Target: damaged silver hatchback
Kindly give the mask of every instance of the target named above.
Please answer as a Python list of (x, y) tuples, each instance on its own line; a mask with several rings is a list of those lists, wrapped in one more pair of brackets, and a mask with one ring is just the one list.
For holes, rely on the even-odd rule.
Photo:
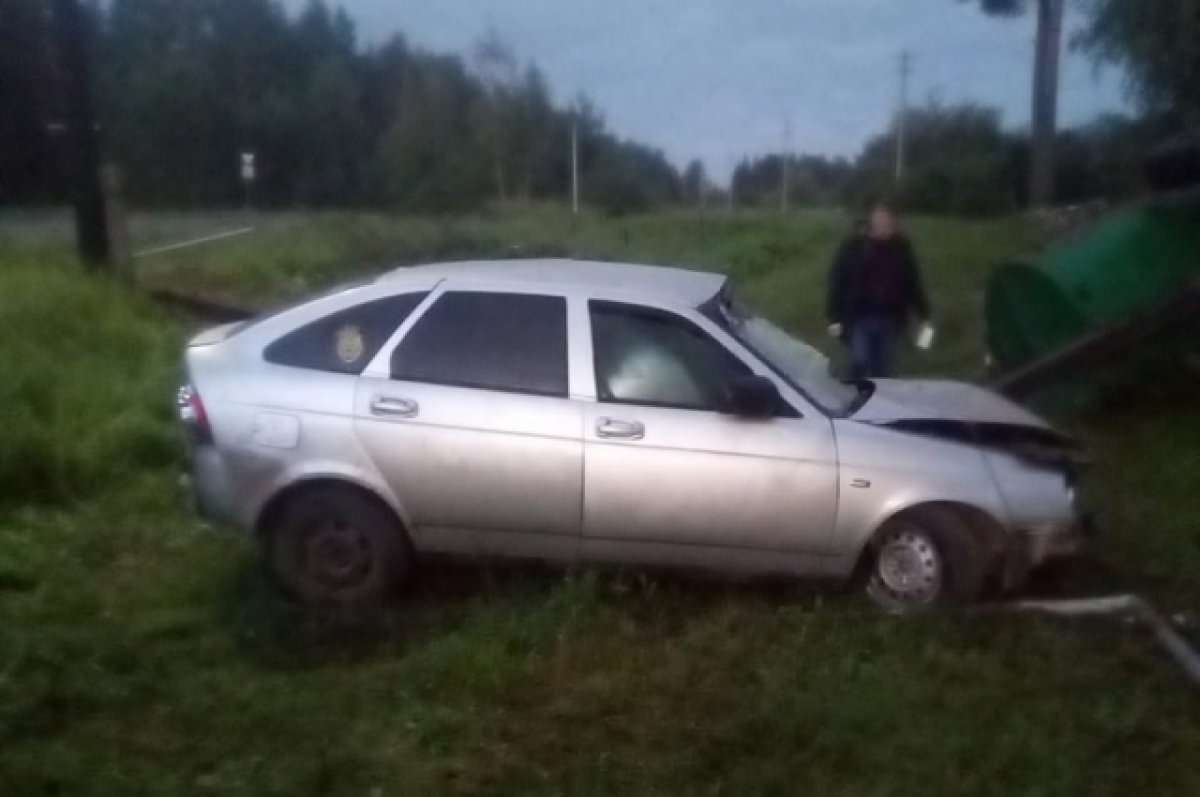
[(284, 588), (303, 600), (326, 603), (376, 602), (401, 586), (425, 553), (692, 568), (733, 573), (857, 579), (872, 599), (893, 611), (974, 599), (990, 587), (1016, 588), (1032, 567), (1078, 550), (1082, 531), (1075, 498), (1076, 450), (1071, 441), (1019, 406), (977, 387), (951, 382), (886, 380), (848, 384), (834, 379), (822, 354), (738, 305), (722, 275), (668, 268), (566, 260), (455, 263), (404, 268), (260, 319), (208, 330), (189, 342), (178, 408), (190, 441), (191, 482), (203, 515), (252, 530), (261, 541), (268, 566)]

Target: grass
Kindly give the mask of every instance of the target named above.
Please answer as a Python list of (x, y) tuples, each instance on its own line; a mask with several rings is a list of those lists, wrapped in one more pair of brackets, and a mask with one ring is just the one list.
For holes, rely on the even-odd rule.
[[(552, 207), (502, 211), (452, 219), (340, 213), (194, 217), (135, 217), (133, 228), (139, 247), (200, 236), (216, 230), (253, 226), (257, 232), (213, 245), (179, 250), (139, 260), (140, 273), (149, 284), (185, 285), (208, 296), (257, 305), (276, 303), (330, 284), (400, 265), (460, 258), (548, 255), (658, 263), (730, 272), (750, 303), (818, 343), (825, 343), (823, 314), (826, 268), (832, 252), (847, 229), (847, 218), (838, 211), (798, 211), (788, 215), (752, 211), (699, 213), (683, 211), (615, 219), (585, 213), (577, 219)], [(918, 217), (911, 221), (911, 231), (931, 278), (929, 285), (943, 343), (928, 357), (911, 360), (909, 370), (927, 373), (974, 373), (983, 367), (982, 331), (983, 283), (996, 261), (1030, 250), (1044, 239), (1036, 226), (1017, 218), (960, 222)]]
[(171, 369), (178, 355), (180, 336), (148, 301), (137, 301), (115, 286), (81, 277), (59, 257), (45, 255), (7, 259), (0, 298), (0, 363), (4, 364), (4, 379), (0, 383), (0, 424), (5, 431), (0, 450), (0, 508), (35, 501), (64, 501), (105, 490), (138, 471), (177, 465), (177, 445), (170, 412), (161, 400), (171, 389)]
[[(402, 605), (370, 616), (305, 612), (279, 602), (259, 579), (253, 548), (242, 538), (208, 529), (191, 516), (179, 487), (169, 405), (177, 348), (187, 326), (120, 288), (77, 274), (62, 252), (67, 227), (54, 215), (0, 221), (0, 590), (0, 794), (136, 795), (651, 794), (1194, 794), (1200, 792), (1200, 699), (1140, 629), (1112, 624), (1073, 624), (984, 612), (899, 620), (878, 615), (854, 598), (791, 586), (707, 584), (645, 574), (438, 568), (426, 572)], [(261, 217), (256, 235), (141, 261), (143, 279), (267, 304), (383, 264), (523, 250), (727, 267), (749, 299), (800, 332), (818, 335), (824, 264), (843, 224), (836, 214), (667, 214), (618, 220), (570, 217), (544, 209), (447, 221), (344, 215)], [(1200, 408), (1162, 394), (1108, 405), (1071, 421), (1098, 454), (1089, 489), (1108, 531), (1098, 551), (1120, 585), (1143, 590), (1172, 612), (1200, 606), (1200, 543), (1193, 495), (1200, 478)], [(911, 372), (972, 374), (980, 363), (979, 291), (988, 264), (1038, 242), (1039, 233), (1022, 222), (914, 219), (912, 232), (923, 253), (943, 335), (935, 356), (906, 363)], [(135, 218), (139, 246), (203, 234), (237, 219), (179, 215)]]

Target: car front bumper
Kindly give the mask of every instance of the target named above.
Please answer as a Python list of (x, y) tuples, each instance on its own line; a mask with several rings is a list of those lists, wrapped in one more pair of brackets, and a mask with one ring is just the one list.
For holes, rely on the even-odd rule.
[(1072, 521), (1036, 525), (1019, 529), (1014, 532), (1007, 550), (1004, 571), (1004, 587), (1008, 589), (1015, 588), (1025, 581), (1031, 571), (1051, 562), (1071, 558), (1083, 552), (1097, 535), (1097, 526), (1091, 514), (1084, 514)]

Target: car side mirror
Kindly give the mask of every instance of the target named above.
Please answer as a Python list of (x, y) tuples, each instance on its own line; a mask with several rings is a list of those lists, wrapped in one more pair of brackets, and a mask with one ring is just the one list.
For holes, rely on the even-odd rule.
[(764, 419), (776, 416), (782, 400), (776, 385), (768, 378), (757, 375), (750, 375), (736, 378), (727, 384), (725, 388), (723, 409), (726, 413), (749, 419)]

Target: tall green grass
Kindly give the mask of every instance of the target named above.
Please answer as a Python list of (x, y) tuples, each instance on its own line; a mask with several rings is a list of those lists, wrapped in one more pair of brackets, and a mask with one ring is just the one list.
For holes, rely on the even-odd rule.
[[(749, 303), (837, 357), (842, 347), (826, 337), (824, 308), (828, 265), (851, 222), (840, 210), (802, 209), (787, 213), (759, 210), (672, 211), (617, 219), (586, 213), (576, 217), (553, 205), (502, 209), (460, 217), (397, 217), (376, 213), (262, 214), (237, 220), (221, 215), (192, 219), (190, 228), (177, 216), (136, 218), (135, 230), (143, 240), (158, 242), (247, 224), (256, 232), (214, 244), (179, 250), (139, 260), (140, 273), (148, 283), (188, 289), (212, 297), (259, 305), (297, 297), (334, 283), (377, 273), (396, 266), (452, 259), (563, 256), (682, 266), (728, 273)], [(918, 356), (909, 351), (905, 367), (909, 373), (975, 375), (983, 369), (983, 284), (993, 264), (1034, 248), (1044, 237), (1037, 225), (1020, 218), (978, 220), (914, 217), (905, 221), (921, 259), (940, 334), (934, 351)]]
[(49, 252), (16, 250), (0, 260), (0, 500), (0, 506), (42, 502), (66, 502), (101, 492), (145, 469), (163, 468), (178, 461), (176, 437), (171, 426), (170, 392), (180, 336), (155, 307), (124, 288), (81, 272), (71, 260)]

